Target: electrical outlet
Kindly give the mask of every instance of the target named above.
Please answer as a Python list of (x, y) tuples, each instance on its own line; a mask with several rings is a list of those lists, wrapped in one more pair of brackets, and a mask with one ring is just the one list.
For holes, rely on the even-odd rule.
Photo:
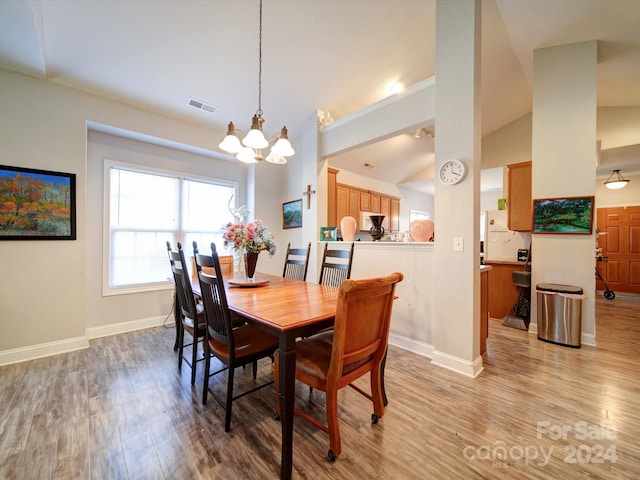
[(463, 237), (454, 237), (453, 240), (453, 251), (460, 252), (464, 251), (464, 246)]

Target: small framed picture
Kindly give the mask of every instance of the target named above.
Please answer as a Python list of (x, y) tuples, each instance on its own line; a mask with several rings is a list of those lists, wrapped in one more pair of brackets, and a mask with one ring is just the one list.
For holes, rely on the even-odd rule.
[(283, 217), (283, 229), (296, 228), (302, 227), (302, 199), (295, 200), (283, 203), (283, 209), (282, 213)]
[(337, 239), (337, 227), (321, 227), (320, 230), (320, 241), (336, 241)]

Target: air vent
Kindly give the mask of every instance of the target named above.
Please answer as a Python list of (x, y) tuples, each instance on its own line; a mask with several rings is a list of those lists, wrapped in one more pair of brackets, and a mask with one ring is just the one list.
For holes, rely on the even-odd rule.
[(193, 107), (204, 111), (210, 114), (215, 114), (218, 108), (218, 107), (215, 106), (192, 98), (189, 98), (188, 105)]

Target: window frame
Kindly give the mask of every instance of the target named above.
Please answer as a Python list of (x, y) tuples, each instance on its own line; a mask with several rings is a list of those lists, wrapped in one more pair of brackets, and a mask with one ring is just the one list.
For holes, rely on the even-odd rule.
[[(171, 230), (166, 232), (175, 234), (172, 244), (175, 248), (175, 242), (185, 237), (183, 213), (184, 192), (183, 187), (184, 181), (204, 182), (234, 188), (234, 200), (236, 204), (240, 184), (236, 181), (213, 177), (191, 174), (187, 174), (170, 169), (153, 167), (120, 161), (105, 159), (103, 171), (103, 208), (102, 289), (102, 296), (110, 296), (166, 290), (174, 289), (173, 279), (168, 275), (166, 281), (162, 281), (140, 284), (132, 284), (124, 286), (111, 286), (111, 261), (112, 233), (110, 225), (111, 195), (111, 169), (116, 168), (138, 173), (164, 176), (178, 179), (180, 182), (178, 198), (178, 213), (179, 217), (177, 231)], [(135, 232), (161, 232), (165, 230), (151, 230), (139, 227)], [(229, 211), (230, 220), (232, 216)]]

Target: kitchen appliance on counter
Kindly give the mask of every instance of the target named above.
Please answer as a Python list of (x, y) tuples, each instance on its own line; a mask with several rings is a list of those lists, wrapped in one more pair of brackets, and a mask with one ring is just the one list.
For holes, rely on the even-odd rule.
[[(507, 226), (507, 210), (487, 210), (485, 216), (485, 221), (484, 258), (484, 262), (488, 263), (492, 261), (526, 261), (528, 257), (528, 251), (531, 240), (531, 234), (527, 232), (510, 231)], [(524, 254), (518, 251), (527, 251)]]

